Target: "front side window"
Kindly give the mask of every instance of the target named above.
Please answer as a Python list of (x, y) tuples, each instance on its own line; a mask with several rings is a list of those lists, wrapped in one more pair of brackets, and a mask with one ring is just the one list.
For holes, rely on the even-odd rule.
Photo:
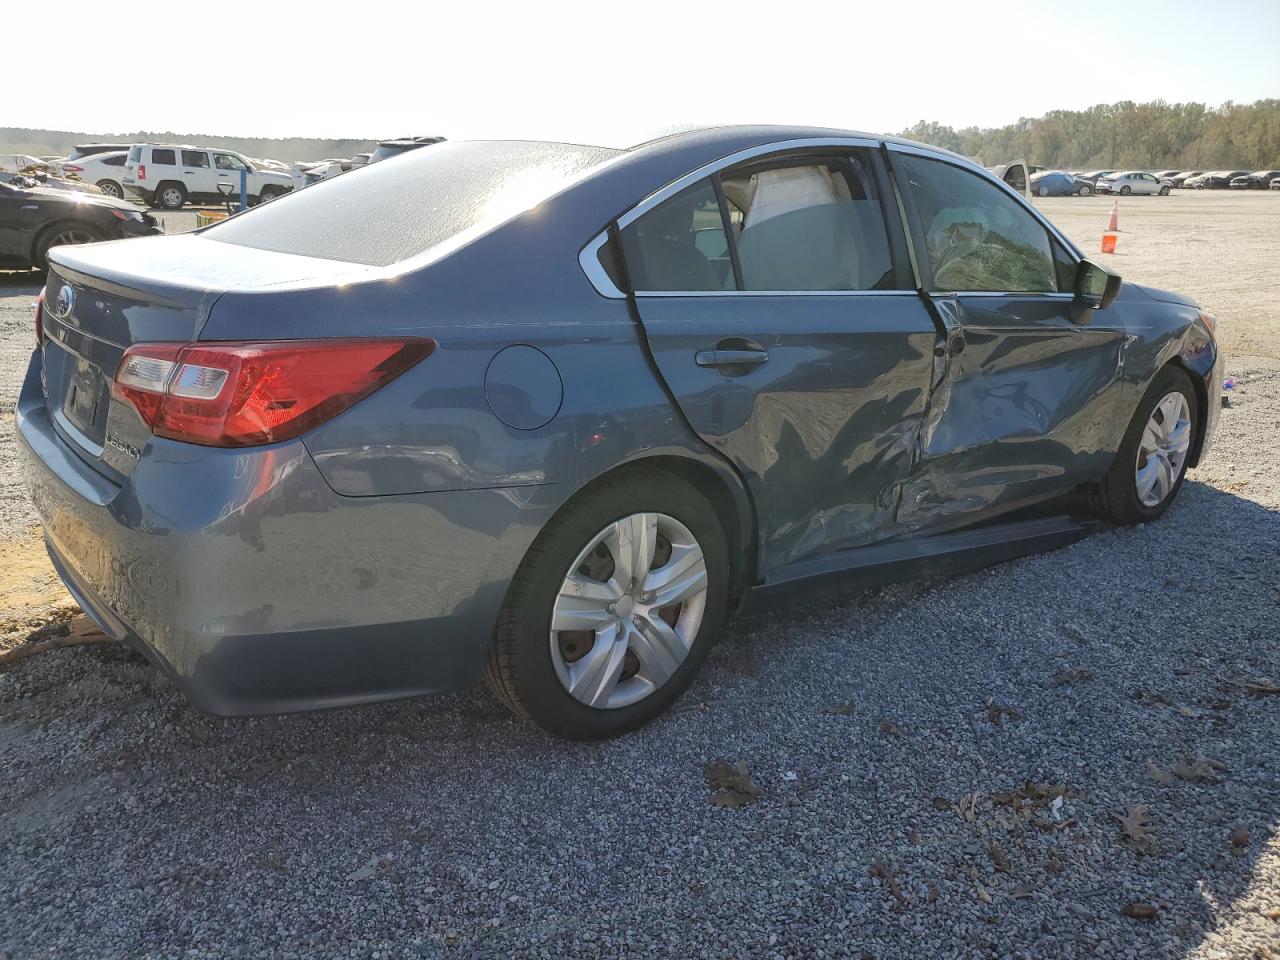
[(643, 214), (621, 231), (622, 245), (634, 289), (641, 292), (753, 291), (758, 292), (831, 292), (893, 289), (895, 280), (888, 236), (872, 170), (858, 155), (824, 158), (768, 158), (739, 165), (694, 184)]
[(198, 151), (182, 150), (182, 160), (184, 166), (202, 168), (208, 168), (210, 164), (208, 154), (203, 151)]
[(245, 164), (237, 157), (227, 154), (218, 153), (214, 155), (215, 167), (220, 170), (237, 171), (245, 168)]
[(1056, 292), (1060, 289), (1048, 232), (1028, 210), (995, 185), (973, 173), (943, 161), (899, 153), (896, 160), (905, 170), (911, 196), (924, 233), (935, 291), (1034, 292)]
[(153, 165), (166, 165), (171, 166), (176, 164), (175, 150), (169, 149), (153, 148), (151, 161)]

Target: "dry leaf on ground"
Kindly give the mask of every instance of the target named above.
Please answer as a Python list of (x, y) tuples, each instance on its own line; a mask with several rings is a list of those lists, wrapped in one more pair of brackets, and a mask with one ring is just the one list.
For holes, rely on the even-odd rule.
[(1005, 873), (1011, 873), (1011, 868), (1005, 852), (998, 842), (993, 841), (989, 844), (988, 851), (989, 855), (996, 870)]
[(1238, 855), (1243, 853), (1249, 846), (1251, 842), (1251, 833), (1249, 829), (1242, 825), (1238, 825), (1230, 832), (1230, 838), (1233, 849)]
[(762, 794), (761, 788), (751, 779), (745, 760), (733, 765), (724, 760), (713, 760), (704, 765), (704, 779), (711, 792), (709, 802), (716, 806), (736, 809), (758, 799)]
[(883, 734), (893, 736), (899, 736), (904, 734), (903, 728), (891, 720), (887, 719), (882, 719), (879, 723), (879, 731)]
[(1216, 783), (1220, 781), (1218, 774), (1226, 770), (1226, 765), (1219, 761), (1203, 757), (1193, 757), (1179, 762), (1173, 767), (1171, 772), (1180, 779), (1188, 781)]
[(1158, 915), (1158, 909), (1153, 905), (1148, 903), (1138, 902), (1131, 902), (1121, 909), (1121, 914), (1136, 920), (1149, 921), (1155, 920)]
[(964, 796), (956, 803), (956, 808), (963, 819), (970, 823), (974, 822), (976, 818), (977, 807), (982, 797), (981, 792), (976, 791), (970, 794)]
[(879, 879), (883, 882), (890, 893), (900, 905), (905, 906), (909, 902), (901, 890), (897, 881), (893, 869), (886, 863), (881, 861), (872, 865), (869, 872), (872, 877)]
[(1238, 688), (1245, 692), (1255, 696), (1274, 695), (1280, 695), (1280, 685), (1268, 679), (1258, 678), (1236, 678), (1225, 681), (1228, 685)]
[(831, 715), (853, 715), (855, 711), (855, 705), (853, 701), (848, 702), (848, 703), (830, 706), (825, 709), (823, 713)]
[(1000, 725), (1003, 719), (1017, 720), (1023, 717), (1018, 709), (1010, 705), (998, 703), (989, 698), (984, 705), (990, 722), (994, 725)]
[(1054, 686), (1064, 686), (1083, 682), (1095, 676), (1092, 670), (1085, 668), (1076, 668), (1072, 669), (1065, 669), (1055, 674), (1052, 681)]
[(1125, 837), (1133, 847), (1143, 852), (1149, 852), (1151, 845), (1152, 826), (1149, 807), (1145, 804), (1137, 804), (1129, 807), (1124, 816), (1113, 812), (1112, 816), (1118, 821)]
[(1175, 778), (1172, 773), (1158, 766), (1153, 761), (1147, 760), (1145, 767), (1145, 775), (1150, 779), (1164, 786), (1170, 786), (1174, 784)]

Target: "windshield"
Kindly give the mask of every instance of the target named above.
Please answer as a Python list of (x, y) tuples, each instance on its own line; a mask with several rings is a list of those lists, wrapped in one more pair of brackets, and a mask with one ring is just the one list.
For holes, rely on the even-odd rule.
[(533, 206), (562, 189), (579, 174), (619, 153), (611, 149), (539, 142), (481, 141), (444, 143), (365, 166), (357, 172), (324, 181), (206, 229), (201, 235), (213, 240), (277, 252), (381, 266), (402, 262), (474, 227), (501, 222)]

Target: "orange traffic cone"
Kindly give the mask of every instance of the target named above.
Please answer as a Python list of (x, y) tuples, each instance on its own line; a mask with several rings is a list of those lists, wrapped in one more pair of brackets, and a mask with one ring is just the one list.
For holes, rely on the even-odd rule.
[(1101, 242), (1101, 252), (1105, 254), (1114, 254), (1116, 250), (1116, 245), (1118, 237), (1115, 233), (1104, 233)]
[(1111, 212), (1106, 232), (1119, 232), (1118, 221), (1118, 199), (1113, 201), (1113, 208)]

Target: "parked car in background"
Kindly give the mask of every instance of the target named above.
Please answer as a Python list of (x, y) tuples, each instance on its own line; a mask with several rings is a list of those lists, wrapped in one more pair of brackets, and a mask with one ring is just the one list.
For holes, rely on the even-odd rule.
[(380, 142), (375, 150), (370, 155), (369, 163), (377, 162), (413, 150), (443, 142), (445, 138), (441, 137), (416, 137), (395, 139)]
[(109, 153), (94, 153), (73, 161), (69, 160), (62, 161), (59, 166), (63, 176), (76, 179), (95, 185), (106, 195), (118, 198), (124, 198), (123, 180), (127, 151)]
[(101, 195), (102, 191), (94, 185), (79, 180), (55, 176), (43, 168), (19, 174), (0, 173), (0, 178), (11, 184), (29, 187), (38, 187), (58, 191), (96, 195)]
[(1159, 180), (1163, 180), (1168, 179), (1172, 181), (1172, 179), (1181, 172), (1177, 170), (1165, 170), (1154, 172), (1154, 176)]
[(1088, 196), (1094, 192), (1092, 184), (1061, 171), (1043, 171), (1032, 175), (1030, 179), (1030, 191), (1032, 195), (1042, 197), (1075, 195)]
[(659, 715), (689, 686), (737, 606), (818, 578), (911, 576), (989, 562), (1080, 538), (1089, 525), (1062, 511), (1086, 501), (1112, 523), (1158, 519), (1214, 437), (1223, 367), (1209, 318), (1184, 296), (1128, 282), (1091, 262), (1016, 190), (959, 155), (891, 138), (814, 128), (720, 127), (661, 138), (628, 150), (539, 142), (449, 142), (327, 182), (194, 233), (141, 243), (53, 251), (40, 333), (15, 414), (22, 467), (56, 568), (83, 609), (111, 636), (143, 649), (199, 707), (224, 715), (301, 710), (455, 690), (485, 676), (504, 704), (556, 734), (588, 740), (620, 734)]
[(94, 155), (104, 153), (127, 152), (133, 144), (127, 143), (90, 143), (75, 146), (65, 159), (72, 162)]
[(1162, 181), (1157, 179), (1153, 174), (1140, 171), (1127, 171), (1109, 174), (1098, 178), (1095, 188), (1099, 194), (1112, 193), (1126, 196), (1131, 195), (1154, 195), (1167, 196), (1172, 188), (1172, 181), (1167, 179)]
[(170, 210), (179, 209), (188, 202), (220, 203), (225, 198), (218, 188), (219, 182), (232, 184), (232, 197), (239, 194), (242, 169), (247, 175), (247, 191), (251, 205), (270, 199), (293, 190), (294, 182), (291, 172), (260, 169), (242, 155), (234, 151), (176, 144), (135, 144), (128, 150), (122, 183), (127, 192), (136, 194), (150, 205)]
[(1175, 188), (1190, 187), (1189, 181), (1201, 175), (1204, 171), (1183, 171), (1173, 175), (1170, 179)]
[(37, 171), (48, 171), (48, 165), (38, 157), (22, 154), (0, 154), (0, 172), (16, 174)]
[(49, 249), (58, 246), (157, 234), (161, 231), (154, 217), (132, 204), (97, 193), (91, 194), (56, 190), (29, 184), (17, 185), (0, 181), (0, 266), (11, 269), (45, 268)]
[(1232, 180), (1238, 177), (1247, 175), (1249, 171), (1236, 170), (1232, 171), (1210, 171), (1188, 181), (1185, 185), (1196, 189), (1228, 189)]
[(353, 168), (367, 165), (371, 161), (372, 155), (371, 153), (361, 153), (354, 155), (351, 159), (351, 163)]
[(1075, 175), (1080, 179), (1087, 181), (1096, 188), (1096, 184), (1099, 179), (1104, 176), (1108, 176), (1116, 172), (1112, 170), (1094, 170)]
[(1264, 190), (1269, 188), (1273, 182), (1280, 177), (1280, 171), (1274, 170), (1260, 170), (1252, 173), (1235, 177), (1230, 180), (1229, 185), (1231, 189), (1257, 189)]
[(1280, 177), (1278, 177), (1271, 180), (1269, 189), (1274, 190), (1280, 190)]

